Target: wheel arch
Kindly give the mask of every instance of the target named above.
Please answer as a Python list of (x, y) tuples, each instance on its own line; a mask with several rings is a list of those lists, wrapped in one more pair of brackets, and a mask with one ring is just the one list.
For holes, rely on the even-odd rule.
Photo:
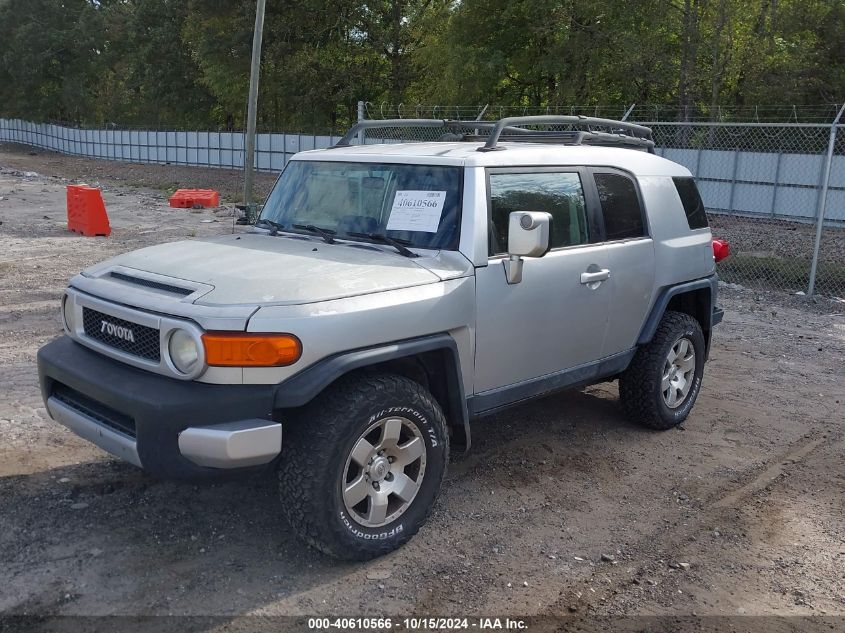
[(718, 289), (718, 281), (715, 275), (706, 278), (662, 288), (642, 329), (637, 341), (638, 346), (649, 343), (653, 339), (662, 318), (667, 310), (676, 311), (690, 315), (698, 321), (704, 334), (706, 354), (709, 354), (714, 312)]
[(402, 375), (421, 384), (428, 389), (443, 409), (452, 434), (452, 443), (454, 448), (465, 451), (469, 449), (471, 441), (469, 419), (457, 344), (449, 334), (444, 333), (367, 348), (338, 353), (319, 361), (278, 385), (274, 399), (274, 408), (279, 409), (297, 408), (307, 404), (340, 378), (354, 372), (378, 371)]

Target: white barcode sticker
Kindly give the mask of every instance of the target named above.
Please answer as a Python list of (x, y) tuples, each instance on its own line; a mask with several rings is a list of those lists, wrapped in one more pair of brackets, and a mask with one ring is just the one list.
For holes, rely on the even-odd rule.
[(386, 228), (389, 231), (418, 231), (432, 233), (436, 233), (438, 229), (447, 191), (400, 190), (396, 192)]

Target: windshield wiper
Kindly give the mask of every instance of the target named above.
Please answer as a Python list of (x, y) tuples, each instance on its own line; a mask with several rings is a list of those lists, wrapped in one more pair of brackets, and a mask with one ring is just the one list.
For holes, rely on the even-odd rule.
[(412, 243), (406, 240), (391, 238), (384, 234), (377, 233), (357, 232), (347, 232), (347, 235), (354, 237), (366, 238), (372, 241), (383, 243), (394, 247), (402, 256), (413, 258), (419, 257), (420, 256), (409, 249), (404, 245)]
[(295, 224), (291, 227), (321, 236), (327, 243), (331, 244), (336, 243), (332, 236), (336, 234), (336, 231), (325, 229), (311, 224), (305, 225), (299, 224)]
[(284, 230), (285, 228), (283, 224), (264, 218), (260, 218), (255, 224), (256, 228), (263, 224), (269, 226), (270, 230), (269, 235), (273, 236), (277, 235), (279, 230)]

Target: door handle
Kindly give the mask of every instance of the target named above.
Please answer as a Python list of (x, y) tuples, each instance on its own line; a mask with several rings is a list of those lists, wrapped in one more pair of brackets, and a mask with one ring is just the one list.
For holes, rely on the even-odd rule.
[(595, 272), (582, 272), (580, 278), (580, 283), (584, 285), (595, 284), (601, 282), (610, 278), (610, 269), (601, 269)]

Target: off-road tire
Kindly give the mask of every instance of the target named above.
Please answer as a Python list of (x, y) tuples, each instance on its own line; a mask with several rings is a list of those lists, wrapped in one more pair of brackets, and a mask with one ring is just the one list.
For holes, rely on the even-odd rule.
[[(420, 384), (405, 377), (389, 374), (360, 373), (341, 379), (299, 411), (284, 426), (283, 447), (278, 474), (283, 513), (295, 533), (313, 547), (333, 557), (349, 560), (366, 560), (383, 555), (403, 545), (415, 534), (428, 517), (438, 494), (448, 461), (449, 451), (447, 423), (440, 407), (431, 394)], [(373, 422), (391, 414), (413, 420), (421, 432), (425, 447), (425, 472), (416, 495), (402, 515), (390, 523), (376, 528), (370, 528), (357, 523), (347, 510), (343, 498), (342, 485), (349, 456), (360, 436)]]
[[(697, 398), (703, 377), (705, 358), (705, 341), (700, 325), (696, 319), (685, 313), (666, 311), (651, 342), (639, 348), (627, 370), (621, 375), (619, 383), (620, 400), (629, 418), (633, 421), (654, 430), (666, 430), (681, 424), (688, 416)], [(670, 408), (664, 400), (661, 388), (661, 382), (667, 355), (676, 343), (685, 337), (692, 342), (695, 355), (695, 367), (692, 385), (685, 397), (676, 408)]]

